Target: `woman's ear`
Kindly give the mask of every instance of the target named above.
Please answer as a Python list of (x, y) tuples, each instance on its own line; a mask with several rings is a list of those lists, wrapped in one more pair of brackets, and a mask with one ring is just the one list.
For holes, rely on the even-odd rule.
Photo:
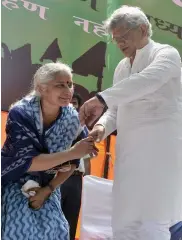
[(38, 86), (37, 84), (36, 91), (38, 92), (42, 95), (46, 90), (46, 86), (43, 84), (39, 84)]

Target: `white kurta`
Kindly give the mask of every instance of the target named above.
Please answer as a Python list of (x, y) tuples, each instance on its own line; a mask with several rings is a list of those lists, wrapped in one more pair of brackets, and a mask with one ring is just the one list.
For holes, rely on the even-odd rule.
[(180, 104), (181, 72), (181, 60), (178, 51), (172, 47), (167, 45), (162, 45), (151, 40), (149, 44), (137, 51), (135, 59), (131, 68), (129, 59), (125, 58), (118, 65), (115, 71), (113, 87), (102, 92), (101, 95), (106, 102), (109, 108), (107, 112), (102, 116), (98, 123), (104, 125), (106, 129), (105, 137), (116, 129), (118, 132), (116, 146), (115, 176), (113, 190), (113, 230), (117, 233), (123, 224), (125, 225), (132, 221), (174, 221), (182, 220), (182, 155), (179, 150), (182, 150), (182, 116)]

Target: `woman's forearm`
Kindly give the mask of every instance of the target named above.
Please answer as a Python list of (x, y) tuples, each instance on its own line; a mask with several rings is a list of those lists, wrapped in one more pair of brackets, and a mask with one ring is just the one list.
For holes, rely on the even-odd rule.
[(65, 172), (58, 172), (55, 178), (54, 178), (49, 182), (49, 186), (50, 185), (52, 189), (55, 189), (65, 182), (72, 174), (76, 168), (76, 165), (75, 164), (71, 164), (71, 169), (69, 171)]
[[(36, 189), (36, 195), (29, 198), (29, 200), (31, 203), (31, 207), (34, 208), (38, 208), (42, 207), (43, 203), (49, 198), (52, 192), (71, 176), (76, 167), (76, 165), (75, 164), (71, 164), (71, 168), (69, 171), (65, 172), (58, 172), (56, 176), (51, 180), (47, 186), (40, 188)], [(29, 189), (32, 190), (34, 191), (34, 189)]]
[(64, 163), (75, 159), (79, 159), (88, 154), (97, 154), (98, 150), (95, 146), (94, 144), (94, 140), (92, 137), (88, 137), (88, 138), (83, 139), (70, 148), (69, 150), (61, 152), (46, 154), (41, 154), (33, 158), (32, 161), (30, 168), (29, 167), (28, 172), (39, 171), (45, 171), (52, 168)]
[(39, 171), (44, 171), (50, 169), (66, 162), (70, 160), (73, 160), (74, 158), (73, 154), (71, 150), (66, 151), (62, 152), (47, 154), (41, 154), (33, 158), (32, 163), (29, 169), (28, 168), (28, 172)]

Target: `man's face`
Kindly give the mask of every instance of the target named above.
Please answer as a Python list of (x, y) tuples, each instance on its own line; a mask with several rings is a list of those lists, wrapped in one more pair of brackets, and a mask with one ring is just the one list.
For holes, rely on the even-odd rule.
[(71, 103), (73, 106), (73, 108), (74, 106), (77, 111), (79, 110), (79, 106), (78, 99), (76, 98), (72, 98)]
[(117, 28), (112, 31), (112, 36), (113, 42), (115, 42), (116, 43), (118, 47), (125, 56), (125, 57), (129, 57), (129, 58), (135, 55), (137, 49), (139, 49), (142, 41), (143, 39), (146, 35), (146, 26), (140, 25), (142, 26), (140, 26), (136, 28), (131, 28), (121, 27)]

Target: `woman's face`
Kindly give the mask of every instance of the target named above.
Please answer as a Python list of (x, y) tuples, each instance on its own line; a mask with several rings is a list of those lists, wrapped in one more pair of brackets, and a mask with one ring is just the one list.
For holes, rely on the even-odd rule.
[(58, 75), (55, 79), (45, 84), (41, 85), (39, 90), (41, 94), (41, 98), (50, 104), (55, 106), (62, 107), (67, 106), (70, 102), (72, 98), (73, 94), (73, 82), (71, 77), (69, 76), (62, 76)]

